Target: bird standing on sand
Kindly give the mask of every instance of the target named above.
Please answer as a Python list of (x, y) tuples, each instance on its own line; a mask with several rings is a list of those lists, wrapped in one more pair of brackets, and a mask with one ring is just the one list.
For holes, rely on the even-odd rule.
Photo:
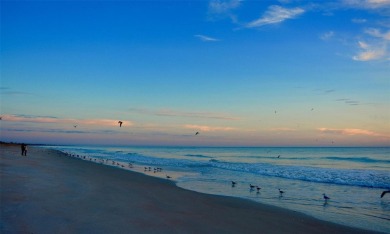
[(123, 123), (122, 121), (118, 121), (119, 126), (121, 127)]
[(386, 193), (390, 193), (390, 190), (386, 190), (388, 191), (383, 191), (381, 195), (381, 199)]
[(279, 189), (279, 192), (280, 196), (283, 196), (284, 193), (285, 192)]
[(232, 187), (235, 187), (236, 183), (235, 181), (231, 181)]
[(195, 135), (198, 135), (199, 133), (200, 132), (196, 132)]
[(325, 202), (331, 198), (327, 196), (326, 195), (324, 192), (323, 197), (325, 201)]
[(74, 128), (78, 127), (76, 126), (78, 125), (73, 125)]
[(166, 178), (168, 179), (172, 178), (170, 176), (166, 175)]

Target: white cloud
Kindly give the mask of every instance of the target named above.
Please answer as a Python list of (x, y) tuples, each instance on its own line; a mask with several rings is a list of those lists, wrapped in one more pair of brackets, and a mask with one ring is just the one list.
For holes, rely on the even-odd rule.
[(228, 1), (218, 0), (211, 0), (209, 4), (209, 10), (211, 13), (218, 14), (224, 14), (228, 13), (232, 10), (240, 6), (241, 0), (232, 0)]
[(219, 39), (213, 38), (208, 36), (202, 35), (193, 35), (198, 38), (202, 41), (207, 42), (214, 42), (219, 41)]
[(342, 2), (348, 6), (359, 8), (372, 9), (374, 9), (385, 8), (390, 6), (390, 0), (345, 0)]
[(358, 24), (362, 24), (367, 22), (367, 20), (362, 18), (356, 18), (352, 19), (352, 22)]
[(353, 56), (353, 60), (360, 61), (368, 61), (381, 59), (386, 56), (386, 52), (385, 48), (374, 48), (370, 46), (369, 47), (366, 43), (360, 42), (359, 41), (359, 45), (362, 50), (361, 50), (357, 55)]
[(326, 32), (321, 35), (320, 34), (320, 39), (324, 40), (326, 40), (324, 41), (329, 40), (333, 37), (334, 37), (334, 34), (336, 34), (332, 31), (328, 31), (330, 32)]
[(390, 40), (390, 31), (382, 32), (380, 29), (376, 28), (369, 28), (364, 31), (366, 35), (370, 36), (370, 38), (366, 38), (366, 40), (370, 40), (370, 42), (369, 43), (364, 41), (358, 41), (359, 53), (358, 51), (357, 55), (353, 56), (353, 59), (357, 61), (367, 61), (385, 59), (390, 56), (388, 56), (387, 46)]
[(373, 37), (379, 38), (387, 41), (390, 41), (390, 30), (386, 32), (384, 32), (382, 33), (380, 29), (374, 28), (370, 28), (365, 30), (365, 33)]
[(191, 129), (198, 131), (210, 132), (211, 131), (230, 131), (235, 129), (231, 127), (217, 127), (201, 125), (193, 125), (187, 124), (189, 125), (185, 125), (184, 128)]
[(293, 128), (280, 127), (282, 128), (271, 128), (270, 131), (277, 132), (293, 132), (297, 130)]
[(239, 120), (239, 118), (230, 116), (226, 114), (222, 113), (206, 112), (190, 112), (180, 111), (168, 109), (153, 110), (144, 108), (131, 108), (130, 111), (135, 112), (142, 114), (152, 115), (163, 116), (182, 117), (191, 118), (215, 119), (226, 120)]
[[(80, 126), (85, 125), (110, 126), (117, 126), (118, 124), (118, 120), (108, 119), (70, 119), (62, 118), (64, 119), (54, 117), (38, 116), (15, 115), (5, 115), (2, 117), (2, 121), (18, 122), (41, 123), (45, 123), (50, 124), (48, 123), (57, 124), (68, 124), (71, 126), (76, 125)], [(123, 124), (123, 126), (131, 126), (134, 124), (130, 121), (122, 120)]]
[(375, 136), (383, 136), (383, 135), (369, 130), (361, 129), (347, 129), (349, 128), (343, 129), (339, 129), (323, 128), (319, 128), (318, 130), (323, 133), (332, 134), (345, 135), (349, 135), (351, 136), (356, 135)]
[(282, 6), (273, 5), (268, 8), (268, 10), (264, 13), (262, 17), (247, 24), (246, 27), (251, 28), (256, 27), (260, 27), (264, 25), (271, 24), (275, 24), (280, 23), (288, 19), (292, 19), (297, 17), (299, 15), (304, 13), (306, 11), (303, 9), (298, 7), (289, 9), (281, 7)]

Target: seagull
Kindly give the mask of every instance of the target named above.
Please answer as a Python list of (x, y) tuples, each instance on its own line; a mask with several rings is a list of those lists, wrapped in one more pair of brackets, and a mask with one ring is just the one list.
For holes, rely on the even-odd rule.
[(278, 155), (277, 158), (280, 158), (281, 155)]
[(326, 201), (330, 199), (330, 197), (326, 196), (325, 192), (323, 195), (324, 200)]
[(236, 183), (235, 181), (231, 181), (232, 187), (235, 187)]
[(73, 125), (74, 128), (78, 127), (76, 126), (78, 125)]
[(388, 191), (383, 191), (381, 195), (381, 199), (386, 193), (390, 193), (390, 190), (386, 190)]
[(170, 176), (166, 175), (166, 178), (168, 179), (172, 178)]
[(195, 135), (198, 135), (199, 133), (200, 132), (196, 132)]
[(261, 192), (260, 191), (261, 187), (257, 186), (256, 185), (257, 193)]
[(279, 189), (280, 196), (283, 196), (284, 191), (283, 191)]
[(123, 123), (122, 121), (118, 121), (119, 126), (121, 127)]
[(252, 190), (257, 186), (255, 186), (251, 184), (250, 185), (250, 189)]

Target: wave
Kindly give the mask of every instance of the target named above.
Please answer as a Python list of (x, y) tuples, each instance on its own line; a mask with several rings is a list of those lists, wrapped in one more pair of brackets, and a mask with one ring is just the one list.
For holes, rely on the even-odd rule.
[(367, 163), (390, 163), (390, 160), (372, 159), (373, 158), (363, 157), (341, 157), (331, 156), (329, 157), (325, 157), (325, 159), (333, 160), (344, 161), (358, 162)]
[(204, 158), (213, 158), (213, 157), (200, 154), (187, 154), (183, 156), (191, 157)]
[[(253, 174), (255, 175), (268, 176), (305, 181), (320, 183), (326, 183), (342, 185), (357, 186), (376, 188), (390, 188), (390, 172), (383, 170), (351, 169), (326, 168), (305, 166), (281, 165), (276, 165), (268, 163), (238, 163), (228, 162), (212, 159), (205, 161), (196, 161), (196, 157), (209, 157), (204, 155), (186, 155), (189, 157), (195, 157), (193, 160), (189, 159), (183, 159), (161, 158), (147, 156), (135, 153), (127, 153), (129, 154), (105, 151), (107, 152), (97, 151), (93, 153), (88, 150), (90, 156), (95, 157), (102, 157), (114, 160), (139, 164), (164, 167), (165, 166), (181, 168), (187, 168), (193, 170), (201, 171), (213, 168)], [(364, 157), (358, 158), (325, 157), (328, 159), (333, 160), (375, 160)], [(87, 153), (84, 149), (83, 153)]]
[(323, 168), (303, 166), (290, 166), (276, 165), (261, 163), (256, 164), (240, 163), (213, 163), (213, 167), (224, 169), (245, 172), (266, 176), (281, 177), (279, 178), (292, 179), (312, 182), (356, 186), (378, 188), (390, 188), (390, 172), (386, 171), (357, 169), (345, 169)]
[[(390, 172), (378, 170), (352, 169), (346, 169), (324, 168), (303, 166), (276, 165), (265, 163), (236, 163), (220, 161), (215, 159), (211, 159), (203, 162), (186, 159), (171, 159), (150, 157), (142, 155), (134, 155), (130, 158), (133, 163), (137, 163), (162, 166), (169, 166), (183, 168), (189, 168), (201, 171), (205, 168), (214, 168), (242, 172), (258, 175), (267, 176), (321, 183), (326, 183), (344, 185), (378, 188), (390, 188)], [(129, 157), (123, 156), (122, 160), (129, 160)]]

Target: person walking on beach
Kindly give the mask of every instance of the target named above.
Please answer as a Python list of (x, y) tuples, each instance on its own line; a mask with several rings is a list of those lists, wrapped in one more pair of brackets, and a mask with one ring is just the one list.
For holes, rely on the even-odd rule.
[(23, 143), (21, 146), (22, 156), (27, 156), (27, 145)]

